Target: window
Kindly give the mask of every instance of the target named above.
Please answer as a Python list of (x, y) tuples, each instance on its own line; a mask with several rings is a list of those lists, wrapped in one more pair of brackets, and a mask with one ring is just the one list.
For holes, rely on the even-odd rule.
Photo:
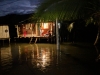
[(48, 29), (48, 23), (44, 23), (43, 26), (44, 29)]

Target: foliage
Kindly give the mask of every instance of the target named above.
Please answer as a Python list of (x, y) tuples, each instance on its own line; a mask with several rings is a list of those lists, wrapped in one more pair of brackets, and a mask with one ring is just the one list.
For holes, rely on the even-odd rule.
[(68, 21), (72, 20), (81, 19), (79, 18), (85, 19), (85, 20), (87, 23), (88, 24), (94, 21), (94, 23), (98, 24), (97, 23), (100, 21), (99, 15), (100, 17), (100, 0), (44, 0), (42, 4), (38, 7), (36, 12), (34, 16), (33, 15), (33, 19), (40, 21), (40, 20), (43, 21), (55, 21), (56, 17), (59, 21), (70, 20)]
[(34, 17), (38, 19), (51, 20), (55, 20), (55, 18), (58, 18), (60, 20), (66, 20), (66, 19), (68, 20), (78, 18), (80, 17), (79, 13), (80, 15), (82, 11), (78, 11), (81, 9), (83, 10), (82, 5), (84, 5), (85, 1), (84, 2), (79, 0), (75, 1), (77, 0), (47, 0), (45, 1), (39, 6), (37, 11)]

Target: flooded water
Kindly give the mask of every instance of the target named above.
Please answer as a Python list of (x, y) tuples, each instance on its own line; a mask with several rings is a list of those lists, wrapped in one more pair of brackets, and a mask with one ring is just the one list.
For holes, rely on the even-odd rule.
[(1, 75), (97, 75), (99, 73), (100, 69), (100, 65), (98, 64), (100, 56), (99, 55), (98, 49), (94, 47), (80, 47), (68, 45), (61, 45), (60, 50), (56, 50), (56, 45), (54, 44), (9, 44), (11, 45), (4, 46), (0, 48), (1, 54), (0, 61), (1, 67), (0, 65), (1, 72), (0, 70)]

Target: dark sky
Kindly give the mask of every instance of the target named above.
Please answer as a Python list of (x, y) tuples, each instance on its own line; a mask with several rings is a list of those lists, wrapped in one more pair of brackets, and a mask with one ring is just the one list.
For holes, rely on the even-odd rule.
[(13, 13), (14, 15), (14, 13), (17, 14), (25, 14), (32, 13), (36, 10), (37, 6), (41, 3), (39, 2), (44, 0), (0, 0), (0, 16), (5, 16), (5, 15)]

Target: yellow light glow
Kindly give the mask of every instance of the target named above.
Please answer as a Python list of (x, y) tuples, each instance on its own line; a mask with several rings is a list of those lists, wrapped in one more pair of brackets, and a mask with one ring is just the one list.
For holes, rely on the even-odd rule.
[(44, 26), (43, 28), (45, 29), (48, 29), (48, 23), (44, 23), (43, 27)]
[(70, 33), (73, 28), (73, 24), (75, 23), (71, 23), (68, 27), (68, 31), (69, 29)]

